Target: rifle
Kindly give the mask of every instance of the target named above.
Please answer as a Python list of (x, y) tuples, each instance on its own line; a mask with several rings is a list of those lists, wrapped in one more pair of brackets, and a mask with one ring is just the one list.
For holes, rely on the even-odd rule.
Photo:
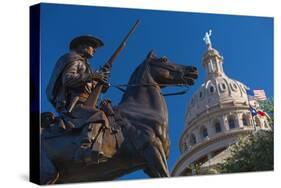
[[(110, 58), (109, 59), (103, 66), (101, 70), (104, 72), (110, 72), (110, 71), (115, 60), (126, 45), (126, 43), (131, 34), (135, 31), (136, 28), (139, 23), (139, 20), (137, 20), (129, 32), (125, 37), (121, 43)], [(103, 83), (97, 83), (96, 87), (94, 89), (90, 95), (89, 96), (84, 105), (92, 108), (96, 108), (97, 101), (100, 94), (103, 88)]]

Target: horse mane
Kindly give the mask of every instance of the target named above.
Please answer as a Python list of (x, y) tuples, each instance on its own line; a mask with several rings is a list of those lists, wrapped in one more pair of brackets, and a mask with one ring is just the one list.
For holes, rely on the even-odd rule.
[(142, 75), (143, 74), (144, 62), (140, 64), (139, 64), (132, 74), (131, 74), (128, 84), (134, 84), (139, 82), (140, 78)]
[(148, 65), (147, 64), (153, 59), (151, 58), (156, 56), (155, 55), (153, 51), (154, 50), (151, 50), (146, 57), (142, 63), (137, 66), (137, 67), (131, 75), (130, 79), (129, 80), (128, 84), (133, 84), (140, 83), (140, 82), (142, 79), (144, 75), (144, 70), (145, 72)]
[(140, 80), (141, 82), (143, 76), (145, 75), (143, 74), (145, 70), (147, 65), (146, 64), (148, 63), (148, 59), (145, 59), (142, 63), (137, 66), (137, 67), (133, 72), (130, 77), (128, 84), (133, 84), (140, 83)]

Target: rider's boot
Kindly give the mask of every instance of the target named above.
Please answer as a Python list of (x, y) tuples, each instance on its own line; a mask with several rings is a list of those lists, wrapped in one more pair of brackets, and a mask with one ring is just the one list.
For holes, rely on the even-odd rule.
[(102, 133), (103, 125), (100, 123), (90, 123), (88, 127), (88, 129), (83, 130), (83, 135), (86, 135), (81, 140), (80, 148), (78, 150), (75, 156), (76, 160), (81, 162), (81, 161), (87, 164), (98, 163), (102, 162), (106, 159), (102, 151)]

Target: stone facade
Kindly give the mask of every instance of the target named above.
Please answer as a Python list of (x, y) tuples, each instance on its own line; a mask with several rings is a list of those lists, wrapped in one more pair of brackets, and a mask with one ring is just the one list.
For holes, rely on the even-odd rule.
[(257, 116), (253, 117), (249, 109), (250, 105), (256, 107), (254, 108), (259, 109), (258, 101), (249, 101), (248, 96), (246, 91), (249, 87), (238, 81), (230, 78), (224, 73), (223, 66), (223, 58), (216, 49), (209, 46), (203, 57), (203, 66), (207, 74), (205, 81), (197, 91), (193, 95), (186, 114), (185, 121), (185, 128), (180, 139), (180, 149), (181, 155), (176, 164), (172, 172), (172, 176), (180, 176), (184, 174), (196, 164), (203, 164), (210, 160), (215, 156), (222, 152), (232, 144), (235, 143), (240, 136), (248, 134), (256, 129), (271, 129), (268, 122), (267, 117)]

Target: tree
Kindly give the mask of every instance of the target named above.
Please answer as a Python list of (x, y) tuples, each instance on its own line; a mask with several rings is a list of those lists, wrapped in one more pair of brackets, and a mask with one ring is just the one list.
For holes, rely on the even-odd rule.
[(244, 172), (257, 171), (262, 171), (273, 170), (273, 131), (268, 131), (260, 130), (255, 132), (248, 136), (239, 139), (237, 143), (231, 146), (230, 145), (231, 156), (224, 161), (218, 168), (221, 174), (222, 173)]
[(270, 124), (273, 128), (274, 118), (274, 99), (272, 98), (270, 98), (265, 101), (260, 102), (260, 106), (263, 110), (264, 111), (269, 115), (271, 119), (269, 121)]

